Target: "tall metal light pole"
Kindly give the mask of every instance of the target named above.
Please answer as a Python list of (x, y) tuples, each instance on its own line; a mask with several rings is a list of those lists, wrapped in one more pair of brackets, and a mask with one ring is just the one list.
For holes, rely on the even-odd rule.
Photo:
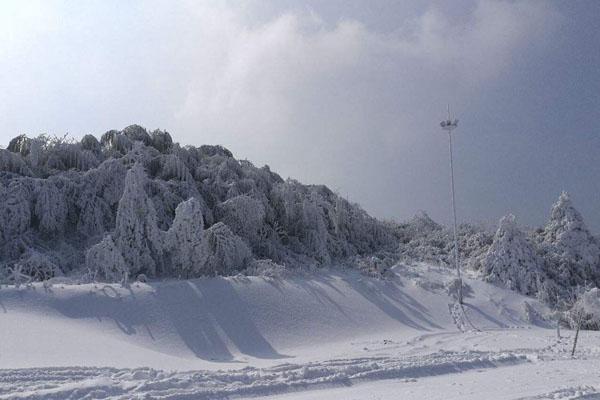
[(463, 304), (462, 280), (459, 261), (457, 231), (457, 223), (455, 199), (455, 191), (454, 182), (453, 163), (452, 140), (452, 131), (457, 128), (459, 120), (457, 119), (452, 119), (450, 113), (450, 107), (448, 104), (448, 118), (440, 123), (441, 128), (448, 132), (449, 144), (450, 171), (451, 173), (451, 199), (453, 215), (454, 252), (453, 250), (455, 267), (457, 272), (459, 286), (458, 291), (458, 300), (459, 304)]

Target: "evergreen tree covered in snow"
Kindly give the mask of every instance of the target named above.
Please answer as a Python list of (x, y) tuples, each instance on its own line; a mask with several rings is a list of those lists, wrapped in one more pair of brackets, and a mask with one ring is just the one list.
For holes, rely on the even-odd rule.
[(145, 190), (146, 175), (141, 164), (136, 163), (126, 174), (124, 191), (118, 206), (114, 236), (114, 240), (130, 270), (132, 276), (142, 273), (154, 277), (162, 266), (162, 241), (161, 234), (157, 226), (155, 209)]
[(541, 283), (545, 280), (543, 269), (543, 261), (539, 258), (533, 245), (529, 241), (526, 236), (517, 226), (513, 215), (507, 215), (501, 219), (492, 244), (483, 260), (481, 273), (484, 280), (505, 285), (506, 287), (528, 295), (535, 295), (541, 287)]
[(564, 191), (552, 208), (550, 219), (544, 229), (537, 234), (538, 245), (547, 261), (547, 272), (556, 282), (566, 286), (584, 285), (593, 281), (596, 285), (600, 284), (600, 248), (597, 240), (591, 234), (587, 228), (580, 213), (575, 209), (568, 194)]

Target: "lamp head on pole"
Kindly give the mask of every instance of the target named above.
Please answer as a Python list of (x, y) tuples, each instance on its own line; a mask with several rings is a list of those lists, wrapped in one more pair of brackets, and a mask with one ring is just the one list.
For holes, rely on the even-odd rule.
[(450, 108), (448, 104), (448, 118), (445, 120), (440, 122), (440, 126), (441, 126), (443, 130), (450, 132), (454, 129), (457, 128), (459, 120), (455, 118), (452, 118), (450, 114)]

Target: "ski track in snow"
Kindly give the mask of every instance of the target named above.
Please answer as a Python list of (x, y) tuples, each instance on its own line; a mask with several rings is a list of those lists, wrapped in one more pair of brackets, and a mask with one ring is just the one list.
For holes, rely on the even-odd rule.
[(383, 357), (367, 357), (351, 359), (338, 359), (305, 364), (282, 364), (274, 367), (261, 369), (250, 367), (237, 370), (166, 372), (148, 368), (126, 369), (82, 367), (0, 370), (0, 399), (18, 398), (35, 399), (120, 399), (143, 398), (174, 399), (217, 399), (241, 396), (257, 396), (330, 386), (347, 386), (360, 381), (387, 379), (414, 379), (423, 377), (455, 373), (476, 369), (492, 368), (527, 362), (528, 358), (525, 354), (480, 352), (442, 352), (427, 355), (403, 358)]

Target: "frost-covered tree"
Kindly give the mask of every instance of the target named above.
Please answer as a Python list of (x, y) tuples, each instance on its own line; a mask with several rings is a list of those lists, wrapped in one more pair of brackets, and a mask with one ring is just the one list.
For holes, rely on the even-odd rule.
[(34, 203), (34, 214), (39, 224), (39, 228), (42, 233), (49, 236), (54, 235), (62, 235), (65, 225), (67, 214), (67, 202), (64, 191), (58, 188), (53, 180), (35, 180), (34, 193), (35, 200)]
[[(286, 242), (294, 251), (314, 258), (321, 263), (326, 263), (330, 261), (330, 253), (327, 248), (330, 236), (324, 216), (324, 208), (319, 195), (312, 188), (306, 187), (293, 180), (289, 180), (273, 186), (271, 197), (277, 221), (281, 221), (281, 226), (286, 233)], [(342, 232), (337, 234), (341, 236)]]
[(180, 203), (175, 210), (175, 217), (172, 225), (166, 234), (165, 246), (170, 264), (170, 270), (172, 275), (185, 278), (206, 275), (210, 272), (205, 270), (207, 259), (207, 250), (206, 245), (203, 240), (204, 228), (201, 203), (196, 199), (192, 198), (188, 200)]
[(257, 248), (262, 240), (267, 240), (262, 235), (265, 228), (265, 212), (263, 204), (261, 202), (246, 195), (240, 195), (225, 201), (217, 206), (215, 214), (218, 220), (223, 222), (237, 235), (245, 239), (251, 247)]
[(516, 290), (527, 295), (532, 295), (536, 294), (545, 278), (543, 271), (543, 262), (538, 256), (534, 247), (523, 232), (517, 226), (514, 215), (510, 214), (501, 219), (493, 241), (482, 263), (481, 275), (485, 281), (501, 284), (512, 290)]
[(85, 135), (81, 140), (81, 145), (82, 149), (89, 151), (90, 151), (94, 154), (100, 155), (102, 147), (99, 141), (92, 135)]
[(110, 225), (112, 217), (112, 212), (107, 202), (97, 194), (96, 187), (91, 185), (84, 188), (79, 194), (77, 200), (79, 211), (77, 222), (77, 231), (87, 237), (93, 237), (104, 233)]
[(410, 237), (415, 237), (429, 234), (433, 232), (442, 230), (444, 228), (432, 219), (425, 211), (420, 211), (412, 217), (408, 222), (407, 231), (410, 233)]
[(217, 222), (205, 231), (203, 240), (206, 240), (207, 258), (204, 270), (208, 275), (230, 275), (238, 271), (243, 270), (246, 265), (252, 258), (250, 250), (243, 240), (232, 232), (227, 225), (221, 222)]
[(125, 261), (129, 268), (131, 275), (143, 273), (149, 276), (155, 276), (162, 265), (162, 243), (161, 234), (157, 226), (155, 210), (151, 200), (147, 196), (145, 191), (146, 175), (141, 164), (135, 164), (127, 173), (125, 180), (125, 188), (118, 206), (114, 236), (115, 243), (121, 252)]
[(181, 180), (191, 180), (193, 179), (186, 165), (177, 155), (173, 154), (169, 154), (161, 157), (160, 162), (160, 171), (159, 175), (161, 179), (168, 180), (174, 179)]
[(125, 135), (121, 134), (121, 132), (115, 130), (111, 130), (103, 134), (100, 141), (101, 144), (108, 153), (109, 155), (118, 157), (119, 156), (125, 154), (132, 148), (133, 144), (131, 140)]
[(33, 173), (20, 154), (11, 152), (0, 148), (0, 171), (15, 173), (20, 175), (29, 176), (33, 175)]
[(127, 127), (120, 132), (127, 137), (132, 141), (141, 141), (144, 145), (148, 146), (152, 144), (152, 140), (150, 136), (147, 132), (146, 129), (138, 125), (134, 124)]
[(157, 129), (151, 133), (152, 146), (162, 153), (166, 153), (172, 149), (173, 145), (173, 141), (171, 136), (168, 132)]
[(557, 282), (565, 286), (585, 285), (586, 282), (593, 282), (600, 285), (600, 248), (598, 242), (587, 228), (580, 213), (575, 209), (568, 194), (564, 191), (552, 208), (550, 219), (545, 228), (536, 236), (548, 266), (548, 273)]
[(119, 249), (115, 244), (111, 235), (106, 235), (102, 241), (90, 247), (86, 253), (85, 263), (92, 280), (99, 278), (103, 279), (109, 282), (118, 282), (126, 278), (129, 273), (129, 269)]
[(7, 188), (1, 192), (2, 196), (2, 200), (0, 203), (0, 215), (1, 223), (0, 227), (4, 236), (4, 240), (8, 240), (13, 237), (18, 236), (26, 232), (29, 228), (31, 221), (31, 190), (24, 180), (14, 180), (9, 183)]

